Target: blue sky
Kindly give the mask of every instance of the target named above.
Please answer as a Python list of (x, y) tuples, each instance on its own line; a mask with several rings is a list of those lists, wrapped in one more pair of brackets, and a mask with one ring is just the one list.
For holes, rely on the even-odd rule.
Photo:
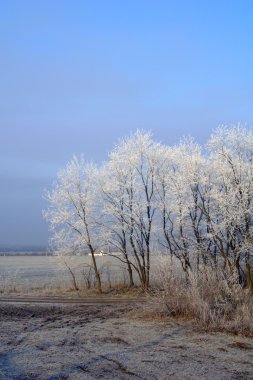
[(42, 198), (44, 188), (49, 188), (57, 173), (73, 155), (83, 153), (88, 160), (100, 161), (105, 159), (107, 154), (117, 139), (138, 128), (151, 129), (156, 139), (168, 144), (176, 143), (182, 135), (193, 135), (200, 143), (204, 143), (212, 130), (220, 124), (243, 123), (251, 127), (253, 123), (253, 1), (158, 1), (112, 1), (108, 0), (72, 1), (56, 0), (26, 1), (0, 0), (0, 126), (1, 130), (0, 147), (0, 207), (1, 213), (0, 244), (46, 244), (48, 237), (47, 224), (42, 220), (41, 211), (46, 206)]

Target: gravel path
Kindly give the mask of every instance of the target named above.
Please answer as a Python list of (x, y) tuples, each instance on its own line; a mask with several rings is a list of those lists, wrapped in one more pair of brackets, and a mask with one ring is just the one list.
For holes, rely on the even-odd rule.
[(119, 304), (75, 305), (66, 304), (56, 306), (42, 304), (38, 305), (26, 304), (22, 305), (6, 304), (0, 303), (0, 380), (15, 380), (38, 379), (42, 380), (117, 379), (167, 379), (217, 379), (228, 380), (253, 379), (253, 341), (246, 338), (223, 334), (207, 334), (193, 330), (190, 324), (178, 323), (174, 320), (164, 321), (147, 321), (135, 316), (135, 306)]

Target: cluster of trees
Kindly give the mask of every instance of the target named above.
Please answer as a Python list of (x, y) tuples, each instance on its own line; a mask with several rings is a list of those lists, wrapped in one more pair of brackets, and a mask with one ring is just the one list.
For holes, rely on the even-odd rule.
[(211, 136), (207, 145), (203, 148), (190, 138), (184, 139), (176, 146), (166, 146), (153, 140), (150, 132), (139, 131), (120, 141), (110, 153), (106, 162), (99, 167), (85, 161), (83, 157), (79, 158), (74, 157), (60, 173), (51, 191), (45, 195), (50, 205), (43, 215), (49, 221), (53, 233), (52, 238), (55, 250), (67, 255), (87, 253), (91, 254), (98, 290), (102, 289), (101, 278), (96, 261), (96, 252), (103, 250), (109, 254), (121, 252), (117, 257), (125, 264), (128, 272), (130, 286), (134, 285), (133, 271), (137, 273), (142, 287), (146, 289), (150, 286), (151, 257), (159, 253), (170, 255), (179, 261), (186, 276), (192, 271), (221, 270), (227, 276), (236, 274), (239, 282), (244, 282), (253, 291), (253, 281), (251, 274), (253, 235), (253, 132), (239, 126), (218, 128)]

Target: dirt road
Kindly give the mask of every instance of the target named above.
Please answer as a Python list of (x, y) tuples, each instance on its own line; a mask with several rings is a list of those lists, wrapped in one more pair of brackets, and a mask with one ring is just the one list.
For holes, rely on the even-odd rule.
[(42, 304), (40, 303), (47, 304), (95, 304), (93, 305), (100, 304), (132, 304), (141, 303), (145, 302), (145, 298), (123, 298), (103, 297), (71, 298), (55, 297), (49, 296), (51, 297), (23, 297), (21, 296), (15, 297), (0, 297), (0, 303), (23, 303)]
[(246, 338), (223, 334), (208, 334), (194, 330), (190, 324), (177, 322), (173, 320), (162, 321), (156, 320), (150, 321), (140, 317), (137, 304), (127, 304), (117, 300), (115, 304), (76, 304), (63, 303), (55, 305), (50, 304), (14, 303), (0, 302), (0, 380), (64, 380), (103, 379), (114, 380), (137, 379), (180, 380), (184, 379), (215, 380), (247, 380), (253, 379), (253, 341)]

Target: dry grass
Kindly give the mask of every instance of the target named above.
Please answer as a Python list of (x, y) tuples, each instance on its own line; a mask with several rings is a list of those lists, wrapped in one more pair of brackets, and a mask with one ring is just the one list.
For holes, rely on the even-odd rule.
[(145, 307), (146, 313), (151, 314), (155, 317), (160, 316), (171, 316), (194, 320), (197, 326), (206, 331), (213, 331), (228, 332), (253, 337), (253, 298), (247, 290), (242, 288), (235, 279), (231, 277), (226, 279), (221, 273), (218, 274), (211, 271), (203, 273), (191, 273), (187, 279), (179, 267), (170, 267), (170, 272), (161, 270), (160, 275), (160, 287), (154, 290), (150, 296), (148, 304)]

